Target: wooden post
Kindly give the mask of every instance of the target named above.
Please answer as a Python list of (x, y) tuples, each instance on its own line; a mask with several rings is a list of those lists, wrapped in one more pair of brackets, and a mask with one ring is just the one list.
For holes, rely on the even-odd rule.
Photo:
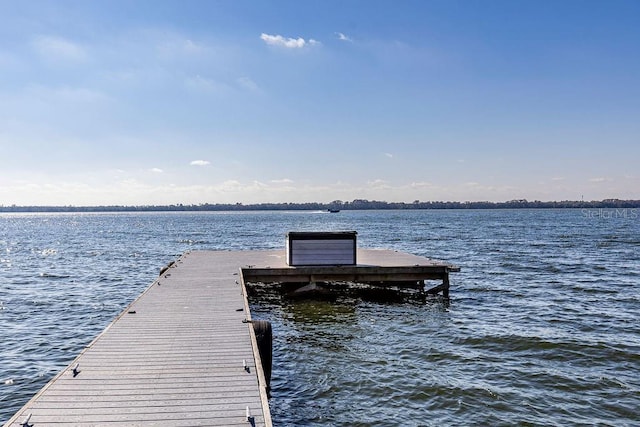
[(444, 276), (443, 277), (442, 289), (443, 297), (448, 299), (449, 297), (449, 273), (450, 272), (446, 271)]

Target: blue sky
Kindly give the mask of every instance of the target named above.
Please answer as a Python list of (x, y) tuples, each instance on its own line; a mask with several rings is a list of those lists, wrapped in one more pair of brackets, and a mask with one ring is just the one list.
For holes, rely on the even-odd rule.
[(297, 202), (363, 199), (411, 202), (415, 200), (498, 201), (524, 198), (546, 200), (640, 199), (640, 1), (271, 1), (0, 1), (0, 205), (62, 205)]

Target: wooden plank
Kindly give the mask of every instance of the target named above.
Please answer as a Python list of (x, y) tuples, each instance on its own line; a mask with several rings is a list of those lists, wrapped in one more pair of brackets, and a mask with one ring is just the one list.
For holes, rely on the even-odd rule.
[(93, 396), (82, 396), (81, 400), (72, 399), (73, 395), (48, 395), (38, 400), (34, 407), (47, 408), (97, 408), (129, 406), (149, 407), (156, 406), (188, 406), (212, 404), (231, 404), (237, 401), (237, 398), (246, 393), (240, 391), (231, 393), (220, 393), (216, 392), (199, 394), (184, 394), (176, 396), (165, 396), (160, 399), (156, 399), (150, 403), (146, 395), (117, 396), (109, 395), (107, 399), (100, 398)]
[(200, 400), (196, 401), (184, 401), (175, 401), (171, 404), (161, 404), (158, 402), (134, 405), (128, 404), (121, 404), (117, 406), (111, 405), (100, 405), (82, 406), (74, 405), (74, 402), (69, 401), (64, 405), (59, 404), (54, 406), (40, 403), (33, 406), (32, 410), (46, 412), (47, 416), (51, 417), (58, 416), (75, 416), (100, 417), (104, 420), (112, 419), (117, 420), (116, 416), (128, 415), (163, 414), (171, 413), (173, 414), (181, 412), (187, 414), (198, 413), (200, 414), (205, 413), (212, 414), (213, 417), (218, 417), (222, 414), (236, 414), (241, 417), (243, 413), (246, 413), (246, 405), (237, 402), (219, 402), (211, 403)]
[[(147, 390), (137, 389), (133, 390), (119, 389), (114, 389), (95, 387), (91, 389), (85, 388), (74, 389), (70, 388), (65, 390), (57, 389), (53, 390), (44, 398), (39, 399), (30, 407), (34, 408), (42, 404), (52, 406), (49, 402), (61, 402), (67, 399), (81, 406), (80, 402), (90, 402), (92, 407), (96, 408), (118, 401), (127, 404), (131, 401), (145, 401), (146, 406), (156, 406), (157, 402), (166, 400), (179, 401), (199, 400), (206, 397), (213, 401), (223, 400), (228, 403), (238, 403), (244, 405), (251, 405), (260, 394), (255, 387), (244, 386), (240, 387), (224, 387), (217, 385), (212, 385), (207, 387), (185, 387), (180, 390), (168, 388), (153, 390)], [(97, 399), (93, 397), (92, 392), (104, 395)]]
[[(245, 426), (249, 425), (246, 420), (239, 422), (237, 418), (219, 418), (213, 419), (207, 417), (202, 419), (194, 418), (174, 418), (176, 419), (163, 418), (160, 422), (156, 420), (144, 421), (136, 425), (150, 425), (166, 427), (200, 427), (198, 426), (209, 427), (241, 425)], [(132, 427), (131, 421), (110, 421), (107, 423), (95, 423), (92, 425), (107, 425), (110, 427)], [(70, 425), (83, 425), (76, 423), (71, 423), (70, 420), (58, 419), (50, 420), (46, 420), (46, 425), (54, 426), (59, 425), (69, 426)], [(24, 427), (16, 420), (14, 423), (6, 425), (12, 427)], [(256, 416), (256, 425), (264, 424), (264, 421)]]
[[(35, 427), (60, 424), (67, 426), (102, 425), (111, 425), (119, 423), (123, 425), (151, 425), (156, 426), (160, 425), (201, 426), (245, 426), (249, 425), (246, 418), (246, 408), (238, 408), (238, 414), (234, 416), (226, 412), (209, 412), (205, 411), (191, 412), (178, 411), (171, 413), (161, 413), (133, 414), (136, 420), (133, 420), (132, 414), (120, 413), (107, 416), (103, 415), (79, 415), (71, 416), (63, 413), (54, 415), (47, 415), (34, 411), (31, 420)], [(260, 416), (255, 416), (255, 425), (265, 425), (265, 420)], [(7, 425), (18, 427), (21, 426), (21, 422), (15, 421)]]

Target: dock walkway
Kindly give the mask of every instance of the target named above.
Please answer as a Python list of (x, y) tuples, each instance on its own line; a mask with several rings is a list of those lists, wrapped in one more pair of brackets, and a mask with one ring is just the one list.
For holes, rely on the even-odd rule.
[[(184, 255), (164, 273), (84, 350), (73, 363), (46, 386), (6, 425), (18, 427), (32, 414), (27, 424), (37, 427), (49, 425), (98, 425), (181, 426), (250, 425), (247, 419), (247, 407), (256, 426), (270, 426), (271, 422), (265, 392), (259, 385), (249, 323), (243, 323), (247, 316), (239, 275), (239, 266), (245, 261), (239, 252), (192, 252)], [(76, 365), (78, 374), (74, 376), (73, 369)]]
[(187, 252), (165, 271), (90, 344), (82, 351), (80, 355), (27, 403), (5, 426), (18, 427), (60, 425), (161, 426), (232, 426), (236, 425), (271, 426), (267, 387), (246, 295), (245, 282), (306, 282), (339, 280), (348, 281), (394, 281), (442, 279), (442, 285), (433, 288), (448, 297), (450, 271), (460, 271), (456, 266), (394, 251), (358, 249), (358, 264), (351, 266), (312, 266), (290, 267), (286, 263), (284, 250)]

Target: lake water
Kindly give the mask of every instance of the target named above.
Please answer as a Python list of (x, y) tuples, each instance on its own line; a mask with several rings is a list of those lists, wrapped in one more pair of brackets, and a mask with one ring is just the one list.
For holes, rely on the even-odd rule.
[(640, 210), (574, 210), (543, 210), (343, 211), (337, 214), (313, 212), (25, 214), (0, 214), (0, 423), (5, 421), (85, 347), (104, 327), (154, 280), (160, 268), (188, 249), (284, 249), (284, 233), (295, 230), (357, 230), (359, 247), (393, 249), (445, 260), (461, 266), (462, 272), (451, 274), (451, 303), (438, 300), (373, 301), (344, 293), (331, 302), (319, 300), (291, 301), (273, 297), (252, 300), (253, 317), (272, 321), (274, 333), (274, 359), (271, 406), (275, 426), (325, 425), (330, 426), (556, 425), (640, 426)]

